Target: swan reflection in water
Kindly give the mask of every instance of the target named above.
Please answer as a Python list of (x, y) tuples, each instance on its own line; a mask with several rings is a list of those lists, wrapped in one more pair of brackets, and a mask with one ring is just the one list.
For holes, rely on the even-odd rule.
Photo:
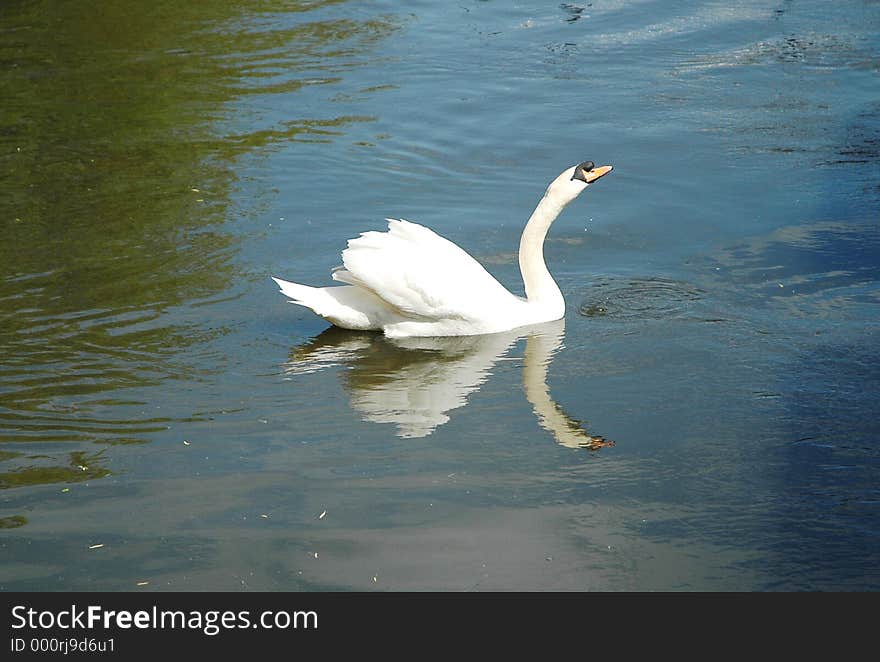
[(390, 339), (375, 333), (350, 331), (332, 326), (309, 341), (292, 349), (289, 360), (284, 366), (286, 375), (303, 375), (334, 366), (346, 367), (342, 374), (353, 407), (369, 422), (396, 424), (398, 436), (406, 438), (426, 437), (449, 419), (448, 412), (466, 405), (468, 396), (486, 383), (497, 361), (517, 359), (504, 356), (519, 339), (526, 338), (522, 373), (525, 394), (541, 426), (553, 435), (559, 444), (573, 449), (584, 448), (594, 451), (615, 444), (603, 437), (589, 434), (579, 422), (567, 415), (551, 397), (546, 380), (550, 361), (563, 344), (564, 320), (556, 321), (489, 335)]

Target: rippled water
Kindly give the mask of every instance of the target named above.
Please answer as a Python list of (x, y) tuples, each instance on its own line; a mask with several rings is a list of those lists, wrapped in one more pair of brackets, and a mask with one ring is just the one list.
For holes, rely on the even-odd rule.
[[(594, 1), (590, 3), (417, 2), (135, 3), (11, 1), (0, 8), (0, 229), (0, 588), (27, 590), (595, 590), (851, 590), (880, 588), (879, 307), (880, 301), (880, 106), (877, 99), (880, 8), (876, 3)], [(286, 304), (268, 276), (326, 285), (346, 240), (398, 216), (428, 225), (467, 249), (512, 290), (521, 290), (515, 251), (522, 226), (547, 184), (562, 169), (587, 158), (616, 169), (569, 207), (554, 226), (544, 252), (568, 302), (565, 321), (480, 338), (397, 340), (331, 329), (308, 311)]]

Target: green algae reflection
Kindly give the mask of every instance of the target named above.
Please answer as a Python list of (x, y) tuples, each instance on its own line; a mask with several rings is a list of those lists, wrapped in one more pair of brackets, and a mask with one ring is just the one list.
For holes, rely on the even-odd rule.
[(364, 117), (304, 117), (295, 112), (283, 122), (265, 126), (248, 116), (248, 100), (263, 96), (297, 109), (296, 96), (316, 86), (332, 86), (365, 61), (371, 47), (395, 29), (391, 21), (341, 18), (335, 2), (219, 2), (205, 3), (105, 1), (5, 3), (0, 12), (4, 28), (0, 37), (0, 230), (0, 442), (8, 450), (39, 441), (43, 455), (36, 465), (26, 454), (5, 457), (0, 488), (100, 478), (108, 473), (101, 458), (90, 455), (91, 444), (143, 442), (170, 423), (143, 394), (171, 380), (197, 380), (205, 371), (195, 350), (223, 332), (222, 324), (204, 324), (189, 306), (238, 294), (236, 256), (240, 239), (229, 223), (253, 212), (235, 196), (240, 157), (272, 145), (336, 138), (350, 122), (370, 120)]

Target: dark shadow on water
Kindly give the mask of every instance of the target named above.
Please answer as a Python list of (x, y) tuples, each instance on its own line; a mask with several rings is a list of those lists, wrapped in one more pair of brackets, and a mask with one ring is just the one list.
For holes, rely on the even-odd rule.
[(547, 384), (548, 369), (564, 338), (564, 320), (551, 323), (488, 335), (456, 337), (391, 339), (375, 333), (353, 332), (331, 327), (306, 343), (292, 349), (284, 370), (289, 378), (308, 379), (308, 375), (322, 369), (337, 367), (353, 408), (368, 422), (395, 424), (397, 436), (405, 438), (425, 438), (450, 419), (449, 412), (466, 405), (469, 397), (487, 383), (499, 361), (520, 359), (507, 356), (513, 346), (521, 339), (526, 339), (522, 360), (522, 381), (525, 394), (541, 426), (552, 434), (557, 443), (573, 449), (584, 448), (594, 451), (603, 447), (614, 446), (613, 442), (587, 432), (581, 423), (570, 416), (552, 399)]
[(720, 248), (707, 261), (705, 270), (717, 276), (706, 287), (722, 291), (731, 308), (761, 331), (761, 340), (755, 339), (749, 360), (771, 378), (769, 396), (777, 403), (774, 420), (781, 430), (776, 439), (765, 444), (765, 462), (753, 465), (754, 473), (765, 472), (768, 488), (765, 521), (758, 534), (762, 551), (759, 567), (770, 576), (765, 590), (874, 590), (880, 583), (877, 539), (880, 523), (876, 508), (880, 478), (880, 433), (874, 413), (880, 401), (880, 382), (877, 323), (880, 300), (880, 233), (876, 220), (879, 109), (875, 103), (861, 113), (841, 133), (843, 142), (823, 147), (823, 158), (816, 163), (822, 204), (806, 218), (791, 218), (788, 224)]

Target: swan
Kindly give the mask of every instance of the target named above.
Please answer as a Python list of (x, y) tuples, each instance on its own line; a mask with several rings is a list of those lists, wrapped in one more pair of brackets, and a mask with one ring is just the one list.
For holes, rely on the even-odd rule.
[(597, 166), (591, 161), (585, 161), (567, 169), (552, 181), (525, 226), (519, 246), (519, 264), (525, 288), (525, 298), (512, 294), (463, 249), (424, 226), (404, 220), (388, 219), (388, 232), (368, 231), (349, 241), (342, 255), (343, 265), (332, 272), (332, 279), (345, 285), (328, 287), (311, 287), (272, 277), (284, 295), (335, 325), (346, 329), (380, 331), (390, 338), (475, 335), (501, 332), (529, 325), (553, 321), (563, 317), (565, 306), (562, 293), (546, 267), (543, 254), (543, 244), (550, 226), (566, 206), (591, 184), (612, 171), (612, 165)]

